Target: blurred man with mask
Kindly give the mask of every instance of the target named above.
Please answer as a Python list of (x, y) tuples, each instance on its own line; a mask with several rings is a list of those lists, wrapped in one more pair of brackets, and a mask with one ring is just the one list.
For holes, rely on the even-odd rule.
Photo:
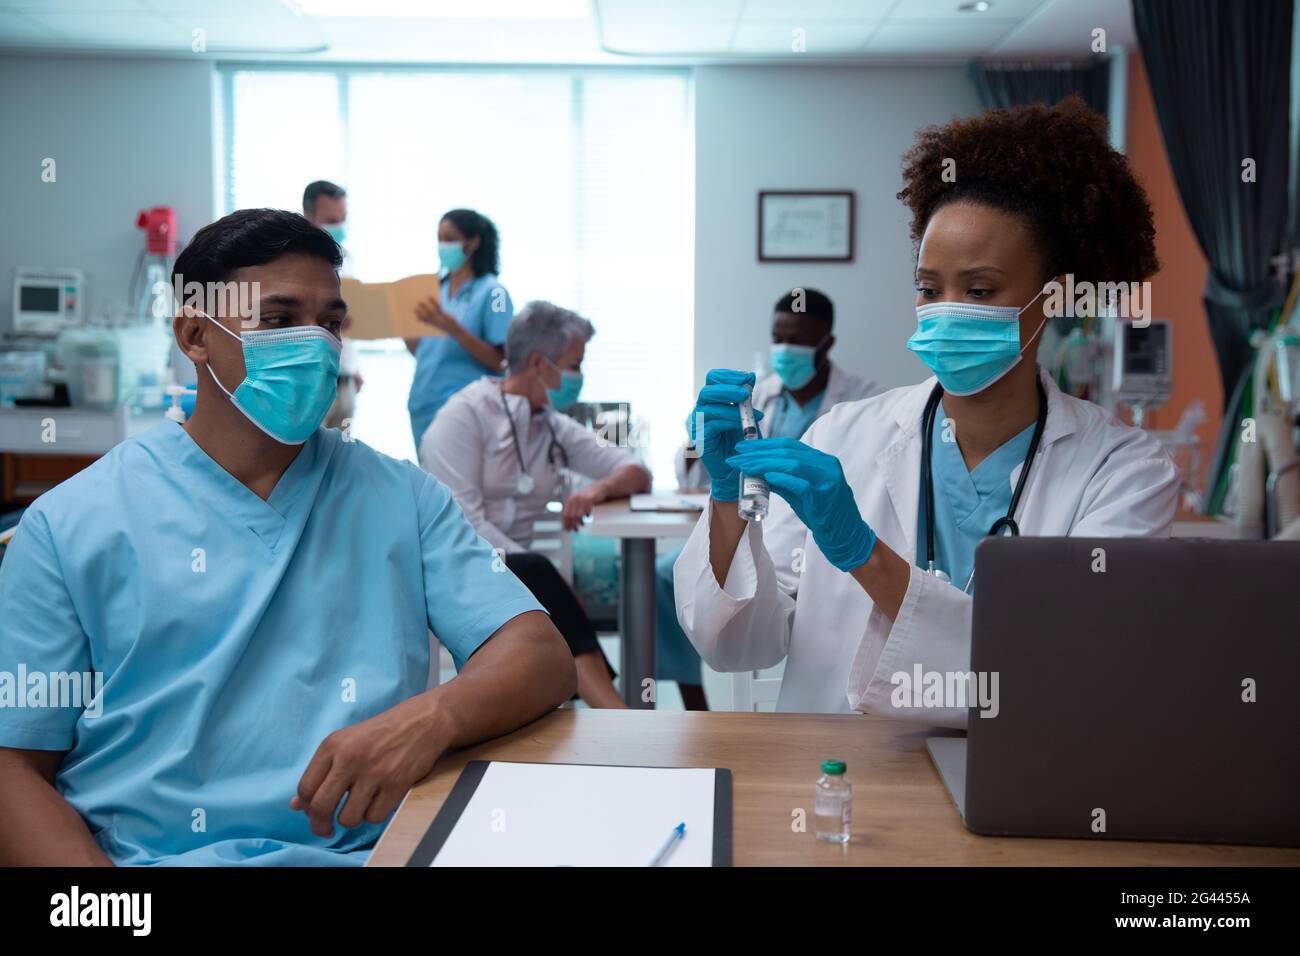
[[(866, 398), (880, 391), (874, 384), (850, 372), (828, 359), (835, 340), (833, 335), (834, 307), (828, 296), (813, 288), (794, 288), (779, 299), (775, 305), (771, 322), (770, 372), (753, 387), (752, 406), (760, 415), (762, 435), (771, 438), (800, 438), (812, 422), (839, 403)], [(677, 680), (688, 708), (703, 709), (704, 698), (700, 682), (700, 658), (678, 623), (673, 592), (673, 566), (681, 549), (676, 549), (656, 561), (657, 645), (657, 677), (662, 680)], [(683, 445), (676, 456), (676, 476), (681, 490), (707, 490), (710, 480), (700, 461)]]
[[(317, 180), (306, 186), (303, 197), (303, 215), (313, 224), (327, 232), (340, 247), (344, 256), (344, 263), (340, 270), (341, 275), (350, 275), (347, 241), (347, 195), (343, 188), (329, 181)], [(354, 416), (356, 397), (363, 383), (354, 342), (345, 336), (342, 340), (337, 395), (325, 421), (326, 427), (344, 428)], [(346, 332), (349, 320), (345, 319), (344, 328)]]

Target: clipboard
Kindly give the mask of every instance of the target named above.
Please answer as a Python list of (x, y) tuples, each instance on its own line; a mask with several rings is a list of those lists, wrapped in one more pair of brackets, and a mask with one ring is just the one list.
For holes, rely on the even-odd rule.
[(344, 334), (349, 338), (363, 340), (394, 338), (415, 338), (445, 335), (441, 330), (416, 318), (415, 306), (428, 298), (440, 300), (440, 284), (437, 275), (421, 274), (386, 283), (365, 283), (349, 277), (340, 278), (340, 292), (348, 307), (348, 326)]
[[(465, 862), (466, 853), (472, 851), (466, 841), (501, 841), (493, 846), (508, 845), (511, 822), (507, 816), (501, 831), (488, 835), (486, 827), (489, 820), (480, 813), (486, 808), (481, 794), (491, 789), (489, 773), (494, 766), (510, 768), (527, 776), (527, 768), (555, 768), (544, 773), (554, 775), (561, 768), (592, 770), (597, 778), (605, 771), (646, 771), (711, 773), (712, 816), (706, 828), (687, 820), (686, 838), (709, 831), (711, 847), (692, 846), (692, 853), (677, 856), (678, 865), (687, 865), (687, 857), (700, 861), (697, 865), (730, 867), (733, 860), (733, 807), (731, 770), (723, 768), (688, 768), (476, 760), (466, 765), (431, 824), (407, 862), (407, 867), (427, 867), (437, 865), (647, 865), (678, 820), (670, 814), (664, 814), (652, 821), (620, 818), (619, 826), (635, 830), (636, 853), (643, 853), (643, 859), (630, 859), (621, 863), (512, 861), (501, 859), (499, 853), (481, 862)], [(466, 811), (476, 805), (480, 818), (472, 825), (476, 828), (467, 834)], [(439, 855), (450, 848), (455, 852), (453, 862), (440, 862)], [(583, 839), (584, 835), (574, 830), (572, 836), (574, 842)], [(652, 777), (637, 777), (641, 784), (653, 782)], [(692, 781), (698, 788), (703, 778), (693, 776)], [(617, 816), (623, 806), (617, 803), (612, 815)], [(668, 860), (670, 866), (680, 850), (675, 850)], [(626, 774), (618, 774), (623, 784), (627, 783)]]

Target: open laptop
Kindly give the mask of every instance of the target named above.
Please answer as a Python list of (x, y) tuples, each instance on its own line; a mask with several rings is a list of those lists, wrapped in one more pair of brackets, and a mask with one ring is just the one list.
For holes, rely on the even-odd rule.
[(971, 710), (967, 737), (932, 738), (927, 746), (968, 828), (980, 834), (1300, 845), (1300, 542), (996, 537), (983, 540), (976, 550), (971, 671), (998, 674), (995, 717)]

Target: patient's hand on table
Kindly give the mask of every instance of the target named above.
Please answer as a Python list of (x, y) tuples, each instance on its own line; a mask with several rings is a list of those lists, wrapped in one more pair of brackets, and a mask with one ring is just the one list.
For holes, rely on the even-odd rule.
[(354, 828), (363, 822), (384, 823), (412, 785), (427, 775), (449, 742), (430, 718), (428, 704), (423, 697), (414, 697), (361, 723), (333, 732), (322, 741), (302, 777), (289, 807), (308, 813), (313, 834), (324, 837), (332, 835), (334, 815), (345, 792), (348, 798), (337, 820), (343, 827)]

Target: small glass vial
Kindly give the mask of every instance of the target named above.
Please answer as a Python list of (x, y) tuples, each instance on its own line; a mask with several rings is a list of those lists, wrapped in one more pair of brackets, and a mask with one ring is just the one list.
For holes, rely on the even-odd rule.
[(815, 807), (815, 830), (817, 839), (838, 844), (847, 844), (851, 838), (851, 785), (845, 777), (846, 763), (839, 760), (825, 760), (822, 765), (823, 774), (816, 782)]
[[(739, 478), (739, 498), (738, 511), (740, 516), (747, 521), (761, 522), (767, 516), (769, 507), (769, 489), (766, 480), (760, 477), (742, 474)], [(747, 397), (739, 406), (744, 439), (749, 440), (759, 437), (751, 400)]]

